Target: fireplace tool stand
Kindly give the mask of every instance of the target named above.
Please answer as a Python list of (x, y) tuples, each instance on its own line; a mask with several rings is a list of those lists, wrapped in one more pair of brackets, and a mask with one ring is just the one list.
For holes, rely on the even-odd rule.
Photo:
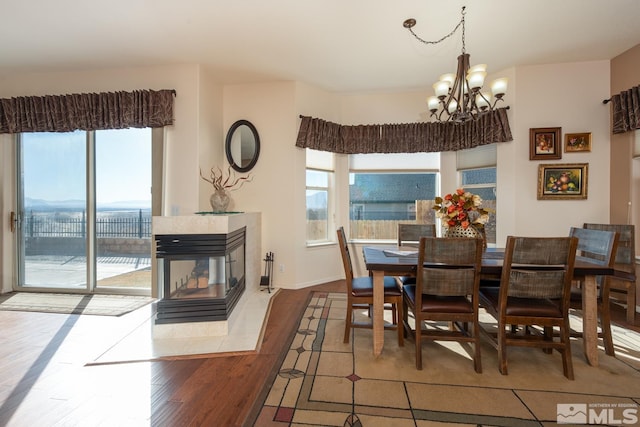
[[(274, 256), (273, 252), (267, 252), (263, 261), (265, 261), (265, 275), (261, 276), (260, 281), (260, 287), (266, 287), (266, 288), (270, 294), (272, 287), (273, 265), (274, 260)], [(260, 289), (263, 290), (265, 289)]]

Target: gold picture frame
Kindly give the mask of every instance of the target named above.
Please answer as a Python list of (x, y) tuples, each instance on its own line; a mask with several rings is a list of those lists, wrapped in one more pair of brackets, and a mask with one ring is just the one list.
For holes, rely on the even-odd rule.
[(543, 164), (539, 165), (538, 178), (538, 200), (558, 200), (587, 199), (588, 181), (588, 163), (575, 163), (573, 164)]
[(561, 127), (553, 127), (551, 128), (530, 128), (530, 160), (550, 160), (561, 159), (562, 155), (561, 136)]
[(591, 152), (591, 132), (584, 132), (582, 133), (569, 133), (565, 134), (564, 149), (565, 153), (584, 152)]

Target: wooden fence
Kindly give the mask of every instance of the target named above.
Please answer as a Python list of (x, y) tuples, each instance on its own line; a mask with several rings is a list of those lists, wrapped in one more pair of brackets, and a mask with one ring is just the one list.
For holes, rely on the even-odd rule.
[[(432, 208), (434, 204), (434, 200), (418, 200), (416, 203), (416, 220), (349, 220), (349, 238), (360, 240), (397, 240), (397, 227), (399, 223), (424, 223), (428, 224), (436, 222), (435, 212)], [(307, 223), (307, 240), (325, 241), (334, 239), (335, 236), (327, 233), (325, 220), (309, 220)], [(495, 215), (491, 214), (489, 223), (485, 224), (485, 233), (488, 244), (496, 244), (496, 226)], [(485, 201), (482, 206), (495, 210), (495, 201)], [(329, 233), (336, 233), (333, 229)]]

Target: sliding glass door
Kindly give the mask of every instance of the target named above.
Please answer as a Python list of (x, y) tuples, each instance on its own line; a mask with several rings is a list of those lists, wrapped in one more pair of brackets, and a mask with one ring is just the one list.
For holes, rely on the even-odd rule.
[(67, 133), (30, 133), (21, 135), (19, 146), (19, 224), (19, 286), (28, 287), (64, 288), (78, 290), (87, 288), (87, 259), (86, 209), (87, 203), (86, 132), (81, 132)]
[(151, 129), (140, 129), (112, 130), (96, 131), (95, 143), (96, 255), (96, 287), (101, 290), (120, 290), (125, 292), (137, 289), (150, 289), (151, 281), (151, 265), (150, 261), (151, 245)]
[(23, 289), (92, 292), (99, 290), (112, 293), (149, 294), (151, 281), (150, 265), (151, 177), (151, 129), (126, 129), (109, 131), (58, 133), (25, 133), (20, 135), (18, 147), (18, 260), (18, 287)]

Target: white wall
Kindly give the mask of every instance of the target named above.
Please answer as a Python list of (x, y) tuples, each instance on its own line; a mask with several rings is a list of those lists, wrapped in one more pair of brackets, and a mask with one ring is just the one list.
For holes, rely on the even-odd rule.
[[(306, 192), (305, 173), (306, 161), (305, 150), (300, 148), (294, 148), (295, 154), (296, 183), (295, 187), (296, 213), (295, 223), (296, 247), (296, 281), (292, 284), (296, 287), (302, 287), (344, 278), (342, 262), (338, 248), (336, 244), (315, 246), (307, 248), (305, 243), (306, 229)], [(340, 124), (339, 96), (303, 83), (296, 83), (296, 139), (300, 123), (300, 115), (318, 117)], [(330, 219), (330, 226), (329, 233), (334, 233), (338, 226), (345, 224), (348, 219), (348, 209), (338, 209), (335, 217)], [(336, 155), (336, 179), (342, 183), (349, 178), (341, 172), (341, 166), (344, 162), (345, 155)], [(348, 206), (348, 202), (344, 203), (343, 192), (338, 191), (333, 202), (338, 206)]]
[(297, 235), (294, 228), (300, 214), (304, 217), (304, 209), (300, 210), (299, 197), (296, 193), (296, 187), (300, 181), (300, 170), (296, 165), (297, 152), (294, 146), (297, 133), (297, 117), (295, 113), (295, 82), (277, 82), (273, 83), (224, 86), (223, 119), (225, 133), (234, 122), (241, 119), (249, 120), (255, 126), (260, 138), (260, 153), (258, 161), (250, 173), (253, 177), (252, 182), (246, 184), (238, 190), (231, 193), (233, 200), (232, 210), (262, 212), (262, 253), (270, 251), (274, 252), (274, 287), (294, 287), (297, 282), (295, 273), (304, 267), (296, 264), (296, 252), (304, 242), (304, 236)]
[[(295, 147), (301, 114), (345, 124), (399, 123), (423, 120), (427, 114), (425, 100), (431, 89), (427, 84), (424, 90), (391, 93), (335, 94), (298, 82), (273, 82), (257, 84), (218, 86), (214, 76), (197, 65), (175, 66), (16, 76), (0, 80), (0, 97), (142, 89), (176, 89), (175, 125), (167, 129), (165, 211), (167, 215), (189, 215), (196, 211), (209, 209), (210, 186), (199, 178), (199, 166), (204, 170), (216, 165), (225, 166), (224, 141), (227, 130), (235, 120), (247, 119), (257, 127), (261, 142), (260, 158), (252, 171), (253, 181), (234, 193), (232, 209), (262, 213), (262, 252), (275, 252), (275, 287), (299, 288), (343, 277), (337, 245), (307, 248), (305, 244), (305, 151)], [(498, 245), (510, 234), (533, 235), (567, 235), (569, 227), (587, 222), (607, 222), (609, 218), (609, 111), (600, 102), (609, 96), (609, 61), (590, 62), (521, 67), (505, 71), (510, 83), (505, 105), (510, 105), (509, 115), (514, 141), (498, 145), (498, 198), (499, 202)], [(589, 163), (588, 200), (537, 201), (537, 169), (541, 161), (529, 161), (529, 127), (561, 126), (563, 132), (592, 132), (592, 152), (563, 154), (563, 159), (552, 163)], [(348, 223), (348, 187), (337, 191), (338, 210), (334, 226)], [(338, 156), (338, 176), (346, 177), (346, 156)], [(443, 155), (443, 168), (455, 168), (455, 154)], [(10, 206), (2, 206), (2, 217), (7, 219)], [(456, 183), (443, 183), (443, 191), (452, 189)], [(2, 138), (3, 154), (7, 152), (7, 138)], [(7, 183), (3, 182), (2, 200), (6, 199)], [(4, 250), (3, 265), (8, 265), (8, 254)]]
[[(610, 139), (609, 135), (609, 109), (601, 103), (609, 94), (609, 61), (584, 62), (523, 67), (516, 68), (516, 101), (512, 106), (514, 120), (512, 150), (513, 157), (499, 156), (499, 190), (502, 182), (509, 182), (511, 195), (499, 193), (498, 208), (500, 212), (499, 239), (506, 239), (507, 234), (550, 236), (567, 234), (571, 226), (581, 226), (585, 222), (609, 222), (609, 177), (610, 173), (609, 156)], [(559, 164), (570, 163), (588, 163), (588, 198), (584, 200), (537, 200), (537, 181), (539, 165), (549, 163)], [(561, 127), (563, 142), (565, 133), (592, 132), (592, 151), (574, 153), (562, 153), (561, 160), (545, 161), (529, 161), (529, 128)], [(504, 230), (502, 222), (505, 214), (513, 219), (513, 227)], [(502, 165), (509, 165), (512, 172), (503, 177)]]

